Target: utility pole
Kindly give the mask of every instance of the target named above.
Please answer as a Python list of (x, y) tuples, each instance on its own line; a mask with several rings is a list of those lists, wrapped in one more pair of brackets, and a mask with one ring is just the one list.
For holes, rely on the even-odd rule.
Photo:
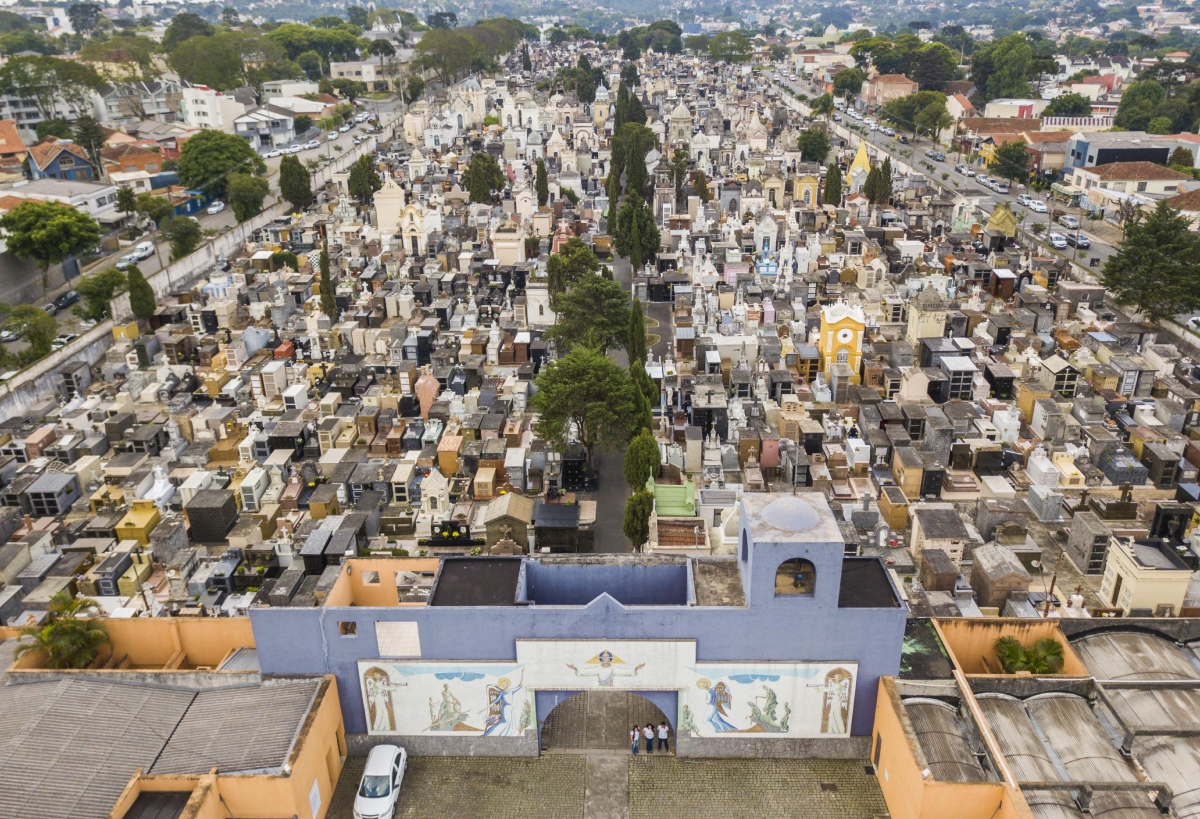
[(1060, 551), (1056, 560), (1049, 589), (1046, 594), (1043, 610), (1043, 618), (1048, 617), (1050, 607), (1056, 582), (1060, 562), (1062, 558), (1062, 551)]

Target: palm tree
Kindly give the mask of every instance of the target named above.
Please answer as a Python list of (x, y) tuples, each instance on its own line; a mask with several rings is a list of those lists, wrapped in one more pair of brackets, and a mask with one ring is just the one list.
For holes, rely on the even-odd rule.
[(832, 114), (835, 109), (835, 101), (830, 93), (825, 93), (815, 99), (812, 105), (812, 116), (823, 116), (827, 118)]
[(102, 647), (110, 644), (110, 638), (103, 624), (93, 616), (102, 613), (99, 603), (89, 598), (74, 597), (65, 589), (56, 595), (48, 608), (46, 621), (41, 625), (27, 627), (21, 630), (22, 637), (30, 638), (29, 642), (22, 642), (14, 652), (18, 658), (31, 651), (39, 652), (45, 658), (44, 667), (52, 669), (86, 669), (99, 657)]
[(1063, 646), (1054, 638), (1044, 638), (1036, 642), (1031, 650), (1027, 650), (1015, 638), (1006, 636), (996, 640), (993, 647), (1005, 672), (1012, 674), (1024, 671), (1034, 675), (1055, 674), (1061, 672), (1064, 662)]

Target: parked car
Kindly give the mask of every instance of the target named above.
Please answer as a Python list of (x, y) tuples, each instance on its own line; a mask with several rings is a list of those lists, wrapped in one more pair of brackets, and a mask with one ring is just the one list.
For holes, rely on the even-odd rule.
[(906, 144), (904, 145), (910, 144), (908, 138), (904, 135), (900, 135), (897, 140), (902, 144)]
[(51, 350), (57, 350), (68, 345), (72, 341), (79, 337), (77, 334), (68, 333), (57, 336), (51, 344)]
[(58, 309), (53, 303), (48, 303), (41, 306), (42, 311), (43, 310), (51, 316), (57, 315)]
[(1061, 225), (1072, 230), (1077, 230), (1080, 226), (1079, 220), (1076, 217), (1068, 215), (1062, 215), (1056, 221)]
[(220, 213), (226, 209), (226, 204), (220, 200), (216, 200), (210, 204), (206, 210), (207, 214), (211, 215), (215, 215)]
[(266, 153), (264, 157), (269, 158), (279, 157), (283, 155), (284, 151), (278, 148), (275, 148)]
[(353, 129), (353, 123), (344, 123), (338, 130), (342, 133), (346, 133)]
[(285, 153), (290, 154), (296, 154), (301, 152), (302, 148), (300, 144), (293, 144), (284, 149)]
[(63, 310), (78, 302), (80, 298), (79, 294), (74, 290), (70, 290), (65, 293), (59, 295), (53, 302), (56, 308)]
[(81, 321), (79, 325), (82, 330), (89, 330), (93, 328), (97, 325), (97, 321), (93, 319), (85, 319)]
[(318, 140), (314, 139), (304, 143), (303, 148), (307, 150), (312, 149), (319, 148), (320, 144)]
[(2, 331), (0, 331), (0, 342), (7, 343), (13, 342), (22, 337), (23, 332), (6, 328)]
[(1036, 213), (1047, 213), (1047, 205), (1042, 201), (1031, 197), (1028, 206), (1029, 210)]
[(1063, 235), (1056, 233), (1051, 233), (1048, 238), (1049, 244), (1056, 249), (1062, 250), (1068, 247), (1067, 239)]
[(123, 271), (136, 264), (139, 260), (135, 254), (131, 253), (121, 256), (115, 265), (116, 269)]
[(376, 746), (370, 751), (353, 805), (353, 819), (392, 819), (407, 765), (407, 756), (404, 749), (394, 745), (382, 744)]
[(1084, 234), (1075, 231), (1066, 235), (1066, 240), (1069, 245), (1081, 249), (1086, 249), (1091, 247), (1090, 239)]

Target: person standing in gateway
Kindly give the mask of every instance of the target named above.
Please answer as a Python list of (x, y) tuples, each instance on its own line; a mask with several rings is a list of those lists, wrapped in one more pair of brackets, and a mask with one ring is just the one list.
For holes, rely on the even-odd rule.
[(649, 754), (653, 753), (653, 746), (655, 734), (653, 726), (651, 723), (647, 723), (643, 731), (643, 733), (645, 740), (646, 753)]
[(630, 737), (632, 748), (631, 754), (636, 756), (639, 752), (640, 728), (635, 724), (630, 731)]
[(664, 721), (659, 724), (657, 731), (658, 745), (658, 751), (670, 752), (668, 739), (669, 733), (669, 729), (666, 722)]

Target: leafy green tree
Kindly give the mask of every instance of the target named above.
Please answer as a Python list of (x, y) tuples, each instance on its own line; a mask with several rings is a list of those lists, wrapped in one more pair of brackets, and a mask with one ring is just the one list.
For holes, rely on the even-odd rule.
[(426, 85), (424, 79), (416, 75), (411, 75), (407, 82), (405, 97), (410, 104), (421, 98), (425, 91)]
[(82, 62), (42, 55), (32, 56), (11, 56), (0, 68), (0, 91), (25, 99), (31, 99), (44, 119), (54, 119), (60, 116), (60, 111), (65, 108), (76, 117), (93, 110), (93, 93), (104, 89), (105, 83), (93, 68)]
[(654, 426), (652, 405), (650, 401), (646, 396), (643, 390), (637, 388), (635, 383), (634, 396), (634, 422), (635, 428), (638, 427), (649, 429)]
[(817, 97), (813, 102), (811, 106), (812, 115), (826, 117), (830, 116), (835, 111), (835, 101), (833, 96), (827, 92)]
[(823, 128), (809, 128), (801, 132), (798, 141), (798, 147), (803, 161), (810, 162), (824, 163), (829, 154), (831, 147), (831, 140)]
[(1149, 322), (1157, 322), (1179, 314), (1200, 310), (1200, 238), (1191, 231), (1188, 219), (1160, 199), (1154, 211), (1144, 217), (1139, 211), (1126, 222), (1124, 238), (1116, 254), (1110, 257), (1104, 266), (1101, 278), (1103, 284), (1113, 294), (1116, 305), (1137, 307)]
[(955, 79), (958, 61), (957, 54), (944, 44), (937, 42), (931, 42), (916, 50), (909, 66), (909, 77), (919, 84), (921, 90), (943, 91), (947, 82)]
[(543, 158), (537, 159), (535, 187), (539, 207), (543, 207), (547, 205), (549, 198), (549, 194), (547, 170)]
[(598, 274), (593, 273), (581, 276), (570, 289), (558, 297), (556, 310), (557, 319), (554, 325), (545, 332), (546, 337), (558, 339), (564, 348), (571, 349), (581, 344), (597, 348), (602, 352), (625, 345), (629, 326), (629, 296), (617, 282)]
[(190, 189), (202, 190), (214, 197), (225, 196), (232, 175), (262, 174), (266, 169), (265, 163), (245, 138), (211, 129), (205, 129), (189, 138), (181, 148), (178, 169), (181, 184)]
[(374, 193), (382, 188), (382, 182), (372, 156), (364, 154), (352, 165), (347, 181), (347, 185), (350, 195), (359, 201), (359, 205), (366, 206), (372, 200)]
[(173, 214), (174, 207), (170, 199), (164, 196), (157, 196), (147, 193), (137, 194), (136, 203), (137, 211), (151, 221), (156, 229)]
[(294, 119), (294, 127), (297, 134), (302, 135), (304, 134), (313, 127), (313, 121), (310, 116), (301, 114), (296, 116)]
[(215, 36), (194, 36), (182, 42), (169, 54), (168, 63), (184, 79), (195, 84), (203, 84), (222, 91), (237, 88), (244, 84), (244, 63), (237, 39), (233, 36), (227, 34)]
[(995, 640), (994, 648), (1001, 665), (1008, 674), (1027, 672), (1034, 675), (1045, 675), (1061, 673), (1064, 663), (1063, 645), (1053, 638), (1044, 638), (1037, 641), (1031, 649), (1025, 649), (1015, 637), (1006, 636)]
[(661, 236), (652, 211), (641, 196), (627, 196), (618, 213), (614, 237), (614, 243), (618, 253), (628, 259), (634, 271), (638, 271), (648, 261), (652, 261), (657, 255), (661, 242)]
[(131, 215), (137, 212), (137, 196), (132, 187), (120, 187), (117, 192), (116, 207), (117, 211), (126, 214)]
[(623, 65), (620, 74), (620, 81), (625, 84), (628, 88), (633, 88), (640, 85), (640, 77), (637, 67), (635, 63), (630, 62)]
[(333, 80), (333, 87), (340, 93), (342, 97), (351, 102), (367, 93), (367, 88), (365, 83), (344, 78), (340, 78)]
[(103, 612), (98, 603), (88, 598), (74, 596), (65, 589), (55, 595), (47, 611), (47, 616), (40, 625), (24, 627), (21, 631), (23, 639), (14, 652), (17, 658), (31, 652), (40, 657), (43, 667), (50, 669), (87, 669), (100, 657), (102, 649), (110, 643), (110, 638), (103, 624), (98, 618)]
[(635, 492), (627, 499), (625, 509), (623, 524), (623, 532), (630, 541), (636, 551), (640, 551), (649, 538), (649, 521), (654, 509), (654, 495), (643, 488)]
[(91, 35), (96, 28), (101, 18), (101, 5), (90, 2), (75, 2), (67, 8), (67, 16), (70, 21), (75, 32), (85, 38)]
[(89, 41), (80, 52), (80, 59), (97, 62), (124, 63), (131, 64), (152, 73), (154, 58), (159, 45), (149, 38), (132, 34), (119, 34), (105, 39), (96, 38)]
[(313, 198), (310, 174), (295, 155), (286, 155), (281, 158), (279, 168), (279, 185), (281, 197), (290, 203), (294, 211), (303, 211), (312, 204)]
[(547, 261), (547, 289), (552, 308), (557, 311), (561, 296), (580, 280), (596, 273), (600, 270), (600, 262), (590, 247), (577, 237), (570, 239), (562, 245), (559, 252), (551, 255)]
[(670, 165), (675, 191), (675, 205), (678, 211), (686, 208), (687, 200), (686, 185), (689, 161), (689, 151), (685, 148), (677, 148), (673, 153), (670, 161)]
[(703, 170), (697, 170), (693, 173), (692, 180), (692, 193), (699, 198), (702, 204), (706, 204), (711, 198), (711, 193), (709, 189), (709, 181)]
[(627, 121), (617, 131), (613, 140), (612, 163), (612, 172), (619, 176), (624, 172), (627, 192), (636, 192), (643, 198), (650, 194), (648, 170), (645, 163), (645, 155), (657, 145), (657, 137), (651, 129), (635, 121)]
[(824, 203), (836, 206), (840, 204), (842, 189), (842, 176), (839, 166), (830, 164), (827, 171), (823, 199)]
[(222, 10), (221, 17), (223, 24), (230, 26), (237, 26), (240, 22), (240, 15), (236, 8), (229, 6), (225, 6)]
[(643, 309), (640, 300), (634, 298), (629, 311), (629, 327), (626, 340), (626, 348), (631, 365), (635, 362), (645, 362), (648, 351), (648, 347)]
[(1089, 99), (1078, 93), (1070, 92), (1059, 96), (1052, 100), (1043, 113), (1043, 117), (1085, 117), (1091, 115), (1091, 103)]
[(707, 35), (690, 35), (684, 38), (683, 43), (686, 49), (696, 54), (707, 54), (711, 43), (711, 38)]
[(523, 44), (521, 52), (522, 70), (526, 72), (532, 72), (533, 68), (532, 62), (527, 44)]
[(744, 35), (736, 31), (727, 31), (715, 35), (708, 44), (708, 57), (721, 62), (732, 63), (743, 63), (749, 61), (753, 52), (751, 43)]
[(197, 14), (189, 13), (180, 13), (173, 17), (163, 36), (162, 44), (163, 50), (169, 54), (185, 41), (196, 36), (212, 36), (214, 32), (213, 27)]
[(626, 370), (598, 349), (579, 344), (568, 353), (542, 369), (535, 382), (536, 391), (530, 400), (530, 406), (538, 415), (534, 426), (537, 436), (556, 445), (561, 450), (573, 437), (586, 449), (589, 464), (594, 464), (595, 451), (619, 451), (627, 444), (634, 430), (631, 423), (635, 408), (634, 387)]
[(74, 286), (81, 299), (81, 305), (74, 311), (83, 318), (99, 321), (110, 317), (109, 304), (113, 297), (127, 286), (126, 274), (114, 268), (110, 268), (81, 278)]
[(953, 122), (946, 109), (946, 96), (940, 92), (930, 91), (920, 91), (914, 94), (891, 100), (884, 104), (881, 113), (883, 118), (914, 134), (926, 133), (935, 139), (938, 132), (950, 126)]
[(860, 93), (865, 77), (863, 70), (858, 68), (845, 68), (835, 74), (833, 84), (834, 94), (843, 97), (848, 97)]
[(491, 201), (495, 192), (504, 188), (507, 183), (507, 179), (494, 158), (485, 151), (477, 151), (472, 154), (467, 170), (463, 174), (463, 182), (469, 194), (470, 201), (477, 203), (486, 203)]
[(1026, 150), (1026, 145), (1023, 139), (1004, 143), (997, 147), (991, 160), (988, 165), (989, 171), (997, 176), (1015, 182), (1023, 182), (1029, 179), (1029, 156)]
[(346, 6), (345, 11), (348, 21), (362, 29), (367, 29), (369, 25), (369, 10), (361, 6)]
[(336, 289), (331, 277), (330, 268), (330, 261), (327, 248), (323, 245), (319, 259), (319, 267), (320, 277), (319, 282), (321, 311), (333, 322), (337, 320), (338, 314), (336, 299)]
[(1018, 32), (993, 41), (989, 46), (976, 50), (972, 56), (971, 78), (977, 87), (988, 99), (1005, 98), (1028, 98), (1031, 93), (1030, 81), (1033, 71), (1033, 50), (1025, 33)]
[(296, 254), (290, 251), (278, 251), (272, 254), (270, 261), (270, 268), (275, 271), (281, 270), (285, 267), (295, 270), (299, 270), (299, 259)]
[(48, 119), (38, 123), (35, 127), (35, 131), (38, 141), (42, 141), (51, 136), (62, 139), (71, 139), (74, 135), (70, 123), (60, 119)]
[(25, 304), (12, 307), (8, 312), (7, 328), (24, 335), (29, 347), (21, 354), (20, 363), (26, 365), (43, 357), (49, 353), (54, 339), (58, 333), (58, 322), (44, 310), (33, 305)]
[(1163, 116), (1156, 116), (1148, 122), (1145, 129), (1148, 134), (1157, 135), (1170, 135), (1173, 131), (1173, 126), (1170, 118)]
[(135, 316), (144, 321), (149, 320), (157, 310), (156, 298), (152, 288), (136, 265), (127, 268), (127, 276), (130, 307)]
[(86, 150), (95, 167), (100, 167), (100, 150), (105, 147), (106, 134), (99, 122), (92, 115), (82, 115), (74, 122), (73, 139)]
[(264, 201), (269, 192), (269, 184), (265, 179), (240, 173), (233, 173), (227, 178), (226, 195), (229, 204), (232, 208), (236, 218), (240, 223), (262, 211)]
[(6, 236), (7, 250), (19, 258), (32, 258), (42, 270), (43, 289), (48, 290), (49, 265), (60, 263), (70, 256), (90, 251), (98, 245), (102, 232), (95, 219), (85, 212), (70, 206), (53, 202), (27, 201), (18, 205), (0, 218), (0, 228)]
[[(310, 81), (322, 80), (324, 72), (324, 62), (320, 54), (313, 50), (311, 50), (300, 53), (295, 60)], [(328, 92), (321, 92), (332, 94), (334, 89), (330, 80)]]
[(161, 227), (162, 234), (170, 243), (172, 261), (180, 259), (194, 252), (203, 240), (203, 232), (199, 224), (191, 218), (186, 216), (174, 216), (165, 220)]
[(1168, 160), (1168, 166), (1182, 166), (1190, 168), (1194, 166), (1194, 155), (1191, 150), (1180, 146), (1173, 150)]
[(1156, 108), (1166, 100), (1166, 91), (1161, 84), (1153, 80), (1132, 82), (1123, 91), (1114, 120), (1115, 127), (1124, 130), (1145, 130), (1151, 119), (1155, 116)]

